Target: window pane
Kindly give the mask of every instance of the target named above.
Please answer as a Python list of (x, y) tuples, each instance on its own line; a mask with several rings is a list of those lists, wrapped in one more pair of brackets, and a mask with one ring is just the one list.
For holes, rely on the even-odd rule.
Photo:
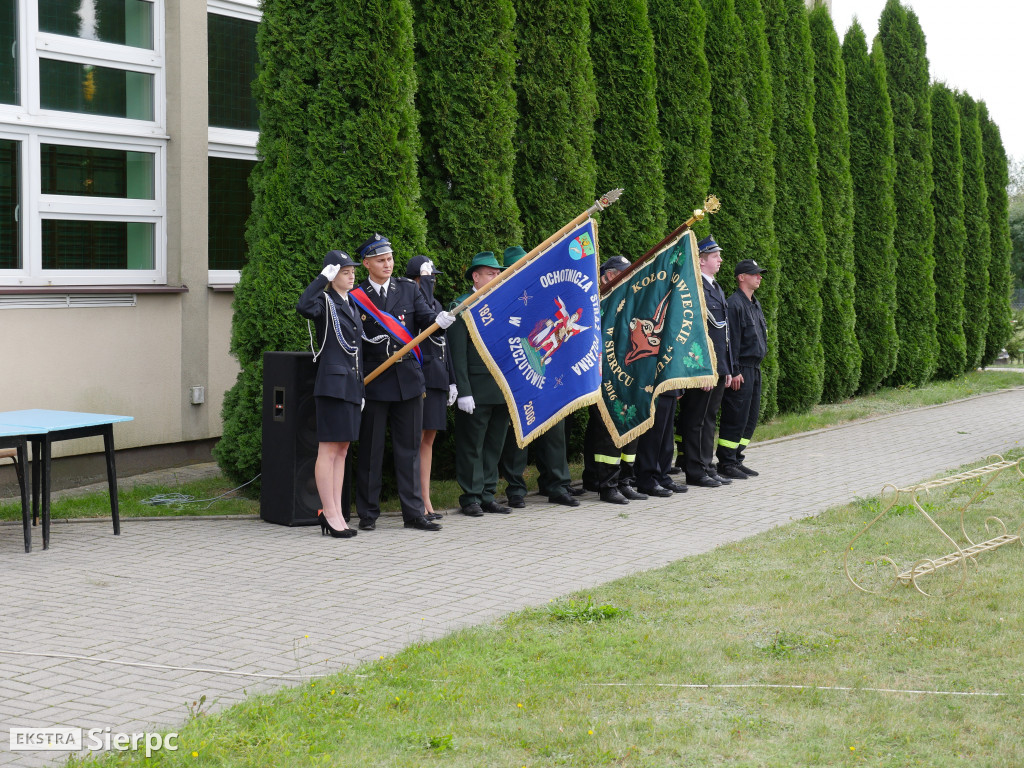
[(256, 37), (257, 23), (240, 19), (214, 14), (208, 14), (208, 68), (209, 126), (245, 130), (258, 130), (258, 111), (256, 101), (252, 93), (252, 82), (255, 78), (257, 62)]
[(153, 120), (153, 75), (85, 64), (40, 58), (40, 101), (43, 109), (50, 109), (144, 120)]
[(0, 140), (0, 269), (21, 269), (20, 227), (20, 142), (4, 140)]
[(0, 103), (15, 104), (20, 104), (19, 92), (17, 30), (18, 26), (17, 7), (17, 0), (0, 0)]
[(155, 225), (151, 223), (135, 222), (65, 220), (42, 219), (43, 268), (65, 270), (152, 270), (155, 264), (154, 251)]
[(41, 31), (87, 39), (149, 49), (153, 48), (152, 18), (153, 4), (145, 0), (39, 0), (39, 27)]
[(208, 269), (229, 270), (241, 269), (247, 261), (247, 244), (245, 238), (245, 230), (254, 197), (248, 186), (248, 177), (256, 161), (209, 157), (209, 170)]
[(121, 150), (41, 144), (41, 165), (42, 169), (41, 190), (42, 194), (93, 196), (138, 199), (154, 199), (154, 175), (155, 155), (147, 152), (133, 152)]

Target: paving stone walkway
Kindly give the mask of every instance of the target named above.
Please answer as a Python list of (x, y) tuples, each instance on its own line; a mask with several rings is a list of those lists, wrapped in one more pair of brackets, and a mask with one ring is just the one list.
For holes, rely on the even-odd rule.
[(904, 485), (1024, 444), (1024, 387), (753, 445), (747, 460), (762, 476), (718, 489), (691, 489), (688, 494), (618, 507), (600, 503), (589, 493), (578, 508), (556, 507), (531, 495), (527, 508), (506, 517), (449, 515), (440, 534), (403, 529), (399, 516), (382, 518), (377, 530), (346, 541), (320, 537), (318, 528), (285, 528), (250, 519), (122, 521), (122, 536), (113, 537), (108, 523), (54, 524), (50, 550), (24, 554), (20, 526), (0, 526), (0, 765), (45, 765), (63, 759), (60, 753), (13, 753), (7, 750), (10, 726), (106, 728), (123, 733), (178, 726), (187, 716), (187, 704), (204, 695), (219, 709), (245, 697), (377, 657), (569, 592), (670, 563), (860, 497), (876, 495), (885, 481)]

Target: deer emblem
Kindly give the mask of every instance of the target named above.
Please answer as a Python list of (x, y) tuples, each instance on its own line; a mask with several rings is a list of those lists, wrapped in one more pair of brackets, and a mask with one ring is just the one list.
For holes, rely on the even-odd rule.
[(661, 341), (660, 335), (664, 328), (667, 310), (667, 302), (671, 294), (666, 294), (657, 307), (653, 319), (634, 318), (629, 321), (630, 337), (630, 350), (624, 358), (624, 364), (629, 365), (637, 360), (650, 356), (655, 356), (659, 354)]

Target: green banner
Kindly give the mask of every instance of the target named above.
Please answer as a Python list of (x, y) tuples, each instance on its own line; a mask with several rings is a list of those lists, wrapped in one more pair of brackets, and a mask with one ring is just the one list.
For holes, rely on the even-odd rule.
[(653, 422), (654, 404), (658, 395), (667, 390), (708, 386), (717, 383), (717, 361), (706, 332), (706, 310), (695, 235), (687, 231), (620, 282), (601, 301), (602, 325), (602, 397), (598, 404), (607, 427), (616, 445), (620, 447), (649, 429)]

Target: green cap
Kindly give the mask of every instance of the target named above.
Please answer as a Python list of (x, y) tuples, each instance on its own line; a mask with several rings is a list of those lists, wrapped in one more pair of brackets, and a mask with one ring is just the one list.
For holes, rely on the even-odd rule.
[(478, 253), (474, 256), (472, 261), (465, 273), (466, 279), (472, 279), (472, 274), (475, 269), (479, 267), (492, 267), (500, 270), (501, 267), (492, 251), (484, 251)]
[(504, 250), (504, 254), (503, 263), (506, 268), (512, 265), (528, 254), (521, 246), (510, 246)]

